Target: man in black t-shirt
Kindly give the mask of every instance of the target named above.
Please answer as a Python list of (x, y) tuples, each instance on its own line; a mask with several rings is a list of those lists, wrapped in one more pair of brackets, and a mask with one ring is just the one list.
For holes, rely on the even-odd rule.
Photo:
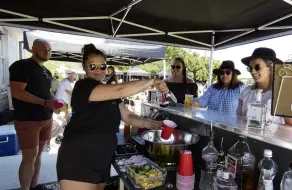
[(51, 87), (52, 75), (43, 65), (46, 61), (50, 59), (51, 53), (51, 46), (47, 41), (38, 39), (34, 41), (32, 49), (32, 57), (29, 59), (25, 59), (14, 62), (9, 68), (10, 76), (10, 87), (12, 96), (13, 106), (15, 110), (14, 119), (14, 123), (17, 134), (19, 147), (22, 151), (22, 161), (19, 170), (19, 177), (21, 188), (22, 190), (39, 189), (45, 189), (43, 185), (38, 185), (38, 179), (40, 171), (41, 159), (41, 154), (46, 143), (51, 139), (52, 125), (52, 115), (53, 111), (56, 107), (56, 101), (50, 90)]

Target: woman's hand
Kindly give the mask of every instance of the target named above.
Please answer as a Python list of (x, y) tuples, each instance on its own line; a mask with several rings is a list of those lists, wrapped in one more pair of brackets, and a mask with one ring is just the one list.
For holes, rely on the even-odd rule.
[(158, 90), (164, 93), (167, 93), (169, 90), (165, 82), (159, 79), (154, 79), (153, 84), (154, 87)]
[(201, 106), (200, 102), (196, 101), (195, 100), (192, 104), (192, 107), (196, 108), (200, 108)]
[(161, 121), (147, 120), (146, 120), (144, 124), (144, 128), (149, 129), (153, 129), (157, 130), (162, 129), (162, 126), (163, 122)]

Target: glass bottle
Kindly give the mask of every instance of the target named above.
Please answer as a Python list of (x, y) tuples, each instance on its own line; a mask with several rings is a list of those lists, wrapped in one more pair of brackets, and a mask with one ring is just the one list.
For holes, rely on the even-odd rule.
[(201, 190), (207, 189), (211, 189), (212, 187), (213, 177), (215, 172), (217, 168), (217, 164), (218, 156), (219, 155), (218, 151), (214, 146), (214, 131), (211, 130), (210, 133), (210, 137), (208, 145), (202, 150), (202, 158), (204, 161), (204, 166), (201, 172), (201, 177), (199, 186)]
[(263, 129), (266, 123), (267, 107), (267, 105), (263, 103), (262, 102), (262, 89), (257, 89), (256, 92), (256, 101), (252, 103), (248, 103), (247, 108), (247, 116), (246, 114), (247, 120), (247, 126), (252, 128)]
[(254, 184), (254, 172), (255, 158), (250, 151), (249, 145), (247, 143), (247, 137), (242, 135), (240, 135), (238, 140), (229, 150), (227, 156), (227, 160), (228, 168), (230, 169), (230, 173), (233, 178), (235, 178), (235, 182), (237, 183), (238, 187), (239, 190), (253, 190), (255, 189)]
[(282, 178), (280, 186), (281, 188), (281, 190), (291, 190), (292, 184), (292, 163), (290, 163), (289, 170), (286, 172), (284, 174)]
[(272, 159), (272, 152), (273, 151), (265, 149), (267, 150), (264, 150), (264, 158), (260, 161), (258, 165), (260, 172), (260, 176), (258, 185), (257, 189), (260, 190), (273, 190), (273, 180), (278, 170), (278, 166), (277, 165)]
[[(229, 169), (224, 167), (223, 169), (219, 169), (217, 170), (217, 174), (218, 175), (214, 176), (213, 183), (213, 190), (236, 190), (238, 189), (237, 185), (232, 177), (230, 177), (230, 174)], [(223, 171), (220, 171), (221, 170)]]
[(217, 169), (223, 169), (221, 168), (225, 167), (225, 158), (226, 160), (225, 155), (223, 144), (223, 142), (224, 138), (222, 136), (220, 149), (219, 151), (218, 162)]

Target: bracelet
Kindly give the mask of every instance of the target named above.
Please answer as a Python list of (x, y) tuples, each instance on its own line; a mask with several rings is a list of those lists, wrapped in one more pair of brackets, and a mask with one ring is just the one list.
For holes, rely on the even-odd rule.
[(44, 107), (48, 107), (46, 105), (47, 101), (45, 99), (44, 106)]

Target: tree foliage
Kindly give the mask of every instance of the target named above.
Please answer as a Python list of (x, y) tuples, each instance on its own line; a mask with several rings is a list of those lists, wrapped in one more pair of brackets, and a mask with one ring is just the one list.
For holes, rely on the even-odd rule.
[[(166, 62), (167, 70), (170, 71), (170, 67), (172, 63), (173, 60), (177, 57), (181, 57), (184, 59), (187, 69), (187, 74), (195, 80), (198, 81), (204, 81), (204, 82), (208, 80), (210, 59), (209, 57), (201, 56), (200, 55), (196, 53), (192, 53), (182, 48), (178, 47), (172, 47), (168, 46), (167, 48), (166, 46)], [(156, 73), (156, 74), (163, 70), (163, 61), (159, 61), (159, 62), (138, 66), (142, 69), (148, 72)], [(219, 68), (220, 64), (220, 61), (216, 60), (214, 60), (213, 67), (213, 69), (218, 68)], [(213, 76), (213, 81), (217, 79)]]
[[(170, 67), (171, 65), (173, 60), (177, 57), (181, 57), (184, 59), (187, 69), (187, 75), (197, 81), (204, 81), (204, 82), (208, 80), (209, 72), (209, 68), (210, 58), (205, 56), (200, 56), (200, 55), (196, 53), (192, 53), (189, 51), (185, 49), (179, 47), (175, 47), (167, 46), (166, 49), (166, 63), (167, 71), (170, 71)], [(140, 68), (148, 72), (152, 73), (157, 74), (163, 70), (163, 61), (158, 61), (156, 62), (148, 64), (140, 65), (139, 66)], [(57, 68), (62, 65), (66, 67), (71, 68), (71, 64), (77, 64), (75, 63), (64, 62), (54, 61), (49, 61), (45, 63), (45, 65), (52, 73), (52, 74), (57, 73)], [(127, 72), (130, 68), (129, 66), (115, 66), (115, 67), (123, 72)], [(213, 68), (219, 68), (220, 64), (220, 61), (214, 59)], [(213, 74), (213, 81), (217, 79), (216, 78)], [(63, 76), (58, 76), (61, 77)]]

